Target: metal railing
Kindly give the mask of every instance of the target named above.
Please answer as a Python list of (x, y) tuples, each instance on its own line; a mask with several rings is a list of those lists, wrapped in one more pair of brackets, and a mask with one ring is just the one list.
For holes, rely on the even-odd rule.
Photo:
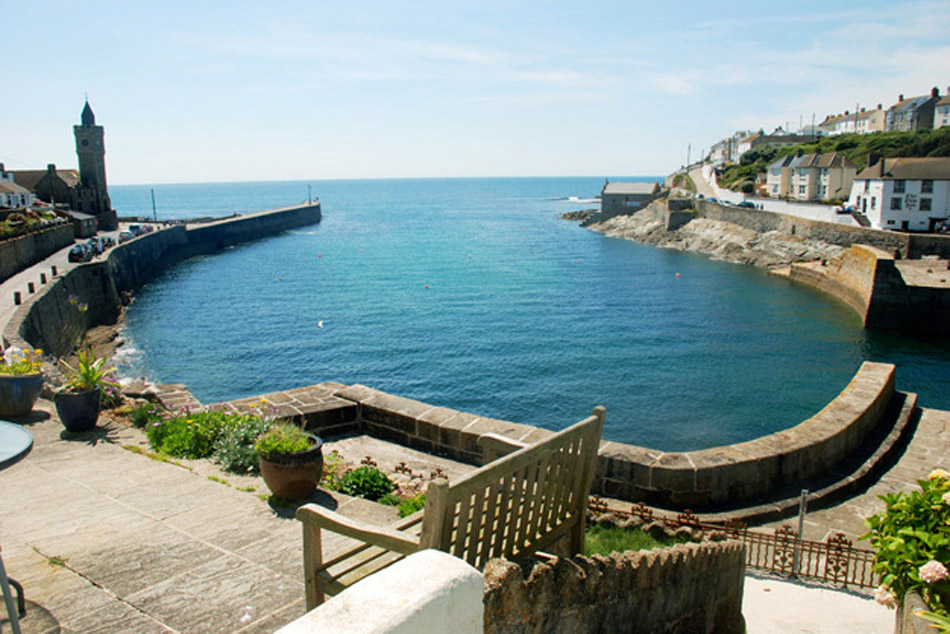
[(658, 522), (674, 530), (683, 527), (688, 527), (695, 531), (723, 533), (746, 544), (746, 567), (800, 579), (809, 579), (852, 588), (875, 588), (879, 583), (878, 575), (873, 571), (874, 551), (856, 548), (844, 533), (834, 533), (822, 542), (802, 539), (789, 524), (771, 531), (750, 529), (740, 520), (734, 519), (721, 523), (705, 522), (688, 510), (673, 517), (659, 514), (642, 503), (633, 504), (628, 512), (610, 507), (598, 496), (591, 496), (588, 509), (597, 513), (609, 513), (621, 519), (639, 518), (646, 524)]

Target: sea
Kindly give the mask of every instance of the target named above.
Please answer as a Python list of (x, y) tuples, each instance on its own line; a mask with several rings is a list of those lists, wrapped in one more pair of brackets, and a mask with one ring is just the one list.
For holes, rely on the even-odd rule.
[[(563, 212), (596, 208), (603, 178), (577, 177), (337, 180), (111, 186), (112, 203), (122, 216), (153, 215), (162, 220), (256, 212), (320, 198), (323, 222), (179, 263), (140, 290), (128, 310), (117, 361), (124, 376), (186, 385), (205, 404), (329, 381), (367, 386), (434, 405), (556, 430), (584, 418), (595, 405), (607, 406), (606, 439), (664, 450), (692, 450), (743, 441), (794, 426), (819, 411), (846, 386), (864, 359), (897, 364), (897, 388), (918, 393), (921, 406), (950, 409), (950, 339), (864, 329), (857, 315), (836, 299), (755, 268), (603, 236), (559, 217)], [(613, 180), (651, 181), (660, 178), (624, 177)]]

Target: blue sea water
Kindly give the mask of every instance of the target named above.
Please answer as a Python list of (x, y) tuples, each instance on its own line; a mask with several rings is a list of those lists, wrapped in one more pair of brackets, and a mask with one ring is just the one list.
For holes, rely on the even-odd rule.
[[(864, 358), (898, 363), (898, 388), (918, 392), (923, 406), (950, 408), (950, 341), (863, 330), (857, 316), (837, 300), (757, 269), (602, 236), (557, 217), (565, 211), (595, 207), (602, 180), (594, 177), (313, 181), (311, 191), (323, 201), (323, 223), (181, 263), (141, 290), (127, 313), (125, 350), (120, 359), (125, 374), (187, 384), (202, 402), (209, 403), (326, 381), (364, 384), (384, 391), (485, 416), (556, 429), (584, 417), (595, 404), (608, 407), (605, 438), (667, 450), (689, 450), (746, 440), (794, 425), (817, 412), (844, 388)], [(155, 190), (159, 219), (242, 213), (296, 204), (309, 196), (306, 181), (112, 187), (112, 199), (120, 215), (151, 214), (150, 189)]]

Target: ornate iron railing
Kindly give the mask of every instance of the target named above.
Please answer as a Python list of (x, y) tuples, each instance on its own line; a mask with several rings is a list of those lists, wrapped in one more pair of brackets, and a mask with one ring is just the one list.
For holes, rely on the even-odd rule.
[(637, 517), (645, 523), (658, 522), (672, 529), (688, 527), (696, 531), (725, 533), (734, 539), (742, 541), (746, 547), (746, 567), (801, 579), (810, 579), (846, 587), (861, 588), (873, 588), (879, 584), (878, 575), (872, 570), (874, 551), (854, 547), (850, 539), (843, 533), (834, 533), (822, 542), (800, 539), (792, 527), (786, 524), (772, 531), (749, 529), (742, 521), (735, 519), (721, 523), (705, 522), (688, 510), (674, 517), (661, 514), (641, 503), (632, 505), (629, 511), (610, 508), (600, 496), (592, 496), (589, 501), (589, 510), (599, 513), (609, 513), (621, 519)]

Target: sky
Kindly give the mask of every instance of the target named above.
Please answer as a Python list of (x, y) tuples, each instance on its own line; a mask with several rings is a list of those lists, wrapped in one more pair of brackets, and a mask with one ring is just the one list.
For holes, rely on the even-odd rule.
[(901, 94), (947, 93), (950, 77), (950, 0), (834, 3), (826, 0), (701, 2), (525, 2), (514, 0), (453, 2), (191, 1), (68, 2), (0, 2), (4, 25), (2, 61), (8, 84), (0, 108), (0, 160), (10, 169), (74, 168), (77, 164), (73, 134), (86, 95), (104, 132), (109, 184), (412, 177), (661, 175), (669, 173), (735, 130), (793, 127), (859, 107), (891, 106)]

